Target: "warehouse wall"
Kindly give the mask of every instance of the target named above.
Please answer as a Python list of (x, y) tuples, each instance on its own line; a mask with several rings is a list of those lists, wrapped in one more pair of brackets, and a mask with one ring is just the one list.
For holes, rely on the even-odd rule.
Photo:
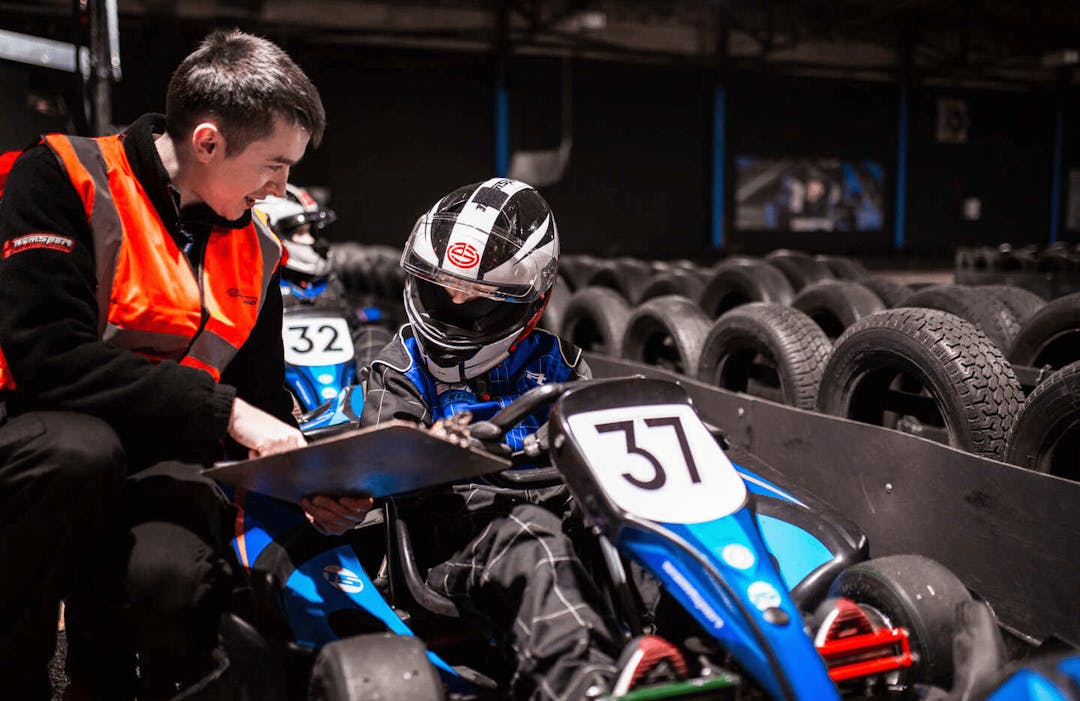
[[(907, 241), (911, 247), (919, 250), (1004, 241), (1019, 244), (1046, 244), (1049, 236), (1052, 167), (1056, 98), (1048, 92), (990, 91), (977, 92), (937, 89), (919, 90), (912, 102), (909, 173)], [(935, 137), (938, 97), (961, 100), (968, 105), (970, 124), (967, 144), (938, 143)], [(963, 218), (963, 200), (976, 197), (980, 203), (981, 217), (975, 221)]]
[(728, 122), (727, 141), (728, 220), (734, 221), (735, 158), (741, 156), (780, 158), (834, 158), (853, 162), (872, 160), (884, 167), (887, 177), (884, 187), (884, 227), (879, 231), (825, 232), (740, 231), (729, 225), (726, 238), (736, 250), (759, 252), (784, 247), (818, 251), (859, 251), (884, 250), (892, 245), (894, 201), (898, 96), (896, 89), (888, 84), (791, 77), (765, 72), (750, 72), (735, 75), (727, 87)]
[[(616, 254), (627, 253), (652, 258), (688, 256), (700, 252), (708, 242), (709, 203), (711, 100), (701, 70), (693, 67), (669, 67), (575, 60), (572, 70), (573, 90), (573, 148), (563, 181), (543, 190), (557, 216), (565, 250)], [(553, 59), (518, 59), (511, 66), (508, 87), (511, 93), (511, 148), (551, 148), (558, 145), (563, 73), (561, 61)], [(535, 131), (547, 133), (545, 142), (530, 135)]]
[[(317, 44), (296, 33), (274, 36), (314, 78), (325, 100), (330, 122), (324, 144), (295, 170), (294, 182), (330, 187), (340, 222), (334, 238), (400, 245), (419, 212), (451, 188), (495, 174), (495, 70), (489, 55)], [(727, 85), (725, 244), (729, 250), (760, 251), (781, 247), (886, 255), (893, 247), (898, 91), (894, 85), (784, 76), (757, 71), (736, 74)], [(670, 66), (576, 60), (572, 63), (573, 148), (564, 180), (543, 190), (558, 214), (566, 251), (663, 257), (691, 256), (708, 250), (711, 238), (713, 83), (706, 69), (691, 64)], [(911, 94), (910, 140), (906, 245), (911, 252), (946, 252), (959, 243), (1045, 243), (1048, 237), (1056, 98), (1051, 91), (952, 91), (920, 87)], [(732, 230), (735, 156), (826, 157), (877, 161), (886, 168), (884, 229), (876, 232), (798, 233)], [(165, 77), (206, 31), (204, 26), (127, 18), (122, 24), (123, 82), (114, 87), (114, 121), (122, 125), (145, 111), (163, 109)], [(517, 57), (507, 69), (511, 149), (555, 148), (561, 133), (563, 61), (556, 58)], [(945, 96), (966, 101), (971, 122), (967, 144), (942, 144), (935, 140), (937, 98)], [(1067, 186), (1069, 168), (1080, 168), (1080, 138), (1066, 139), (1063, 188)], [(962, 218), (963, 200), (972, 196), (981, 200), (981, 216), (976, 222)], [(7, 77), (0, 85), (8, 104), (26, 87)], [(16, 147), (14, 126), (0, 132), (0, 148)], [(1066, 125), (1079, 123), (1074, 90)], [(1061, 228), (1061, 238), (1080, 237)]]

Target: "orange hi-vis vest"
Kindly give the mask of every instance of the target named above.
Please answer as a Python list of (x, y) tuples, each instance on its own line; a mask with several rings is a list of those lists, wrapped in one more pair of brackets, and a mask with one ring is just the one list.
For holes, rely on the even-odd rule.
[[(54, 151), (69, 176), (85, 208), (92, 233), (96, 270), (100, 337), (109, 344), (135, 352), (154, 361), (171, 360), (208, 372), (216, 381), (249, 336), (267, 295), (280, 293), (266, 288), (281, 258), (282, 244), (256, 215), (245, 228), (212, 227), (202, 260), (195, 271), (175, 242), (133, 172), (119, 136), (91, 138), (48, 135), (42, 139)], [(5, 360), (0, 352), (0, 389), (16, 389), (15, 381)]]

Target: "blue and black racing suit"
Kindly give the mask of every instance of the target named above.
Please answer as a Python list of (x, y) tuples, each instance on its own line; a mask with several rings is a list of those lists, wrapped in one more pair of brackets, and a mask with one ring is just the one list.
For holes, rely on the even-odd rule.
[[(570, 500), (563, 488), (521, 491), (480, 484), (464, 484), (413, 503), (398, 504), (404, 518), (411, 520), (420, 564), (438, 563), (427, 571), (427, 583), (484, 624), (513, 658), (516, 669), (510, 683), (513, 698), (546, 699), (585, 698), (588, 688), (608, 689), (615, 672), (613, 660), (622, 644), (603, 610), (600, 598), (563, 527)], [(428, 425), (468, 409), (476, 420), (487, 419), (528, 390), (547, 383), (587, 379), (591, 375), (578, 350), (545, 331), (535, 330), (500, 364), (487, 373), (466, 383), (446, 385), (429, 374), (410, 328), (407, 324), (371, 364), (361, 422), (365, 427), (396, 418)], [(547, 407), (524, 419), (507, 434), (507, 443), (515, 449), (547, 421)]]

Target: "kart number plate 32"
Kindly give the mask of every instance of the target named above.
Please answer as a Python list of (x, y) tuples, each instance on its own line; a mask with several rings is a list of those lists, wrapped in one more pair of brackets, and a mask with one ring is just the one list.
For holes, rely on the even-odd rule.
[(286, 318), (283, 328), (283, 335), (285, 362), (294, 366), (318, 366), (335, 365), (352, 361), (354, 354), (354, 349), (348, 325), (343, 317), (318, 317)]
[(689, 405), (675, 404), (613, 408), (577, 414), (568, 418), (570, 433), (582, 450), (595, 480), (613, 502), (627, 512), (655, 522), (678, 523), (698, 523), (722, 518), (739, 509), (746, 500), (746, 486), (721, 449)]

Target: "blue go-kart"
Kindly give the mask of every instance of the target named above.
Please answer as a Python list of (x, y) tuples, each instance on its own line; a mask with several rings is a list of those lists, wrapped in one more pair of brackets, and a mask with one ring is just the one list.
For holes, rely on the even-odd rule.
[[(504, 453), (500, 438), (523, 417), (551, 405), (548, 436), (530, 440), (516, 459), (534, 463), (548, 456), (551, 468), (511, 469), (487, 477), (495, 483), (526, 488), (565, 481), (582, 509), (586, 552), (595, 545), (594, 574), (628, 637), (653, 628), (680, 648), (689, 665), (684, 678), (642, 688), (613, 690), (612, 699), (771, 699), (908, 698), (1020, 700), (1071, 697), (1038, 695), (1080, 676), (1080, 656), (1070, 655), (1010, 674), (994, 614), (941, 565), (918, 555), (868, 559), (868, 544), (856, 527), (811, 499), (783, 488), (771, 468), (732, 448), (698, 418), (685, 391), (675, 383), (629, 378), (536, 388), (486, 422), (448, 422), (455, 441)], [(321, 648), (311, 675), (311, 697), (335, 700), (481, 698), (505, 698), (503, 679), (483, 661), (493, 659), (487, 638), (471, 635), (454, 604), (427, 587), (409, 535), (422, 527), (398, 508), (399, 498), (388, 498), (371, 525), (356, 532), (371, 547), (386, 542), (384, 559), (346, 540), (288, 572), (293, 581), (284, 606), (295, 639), (310, 650)], [(642, 623), (630, 562), (650, 573), (663, 589), (653, 620)], [(462, 446), (460, 460), (474, 454)]]

